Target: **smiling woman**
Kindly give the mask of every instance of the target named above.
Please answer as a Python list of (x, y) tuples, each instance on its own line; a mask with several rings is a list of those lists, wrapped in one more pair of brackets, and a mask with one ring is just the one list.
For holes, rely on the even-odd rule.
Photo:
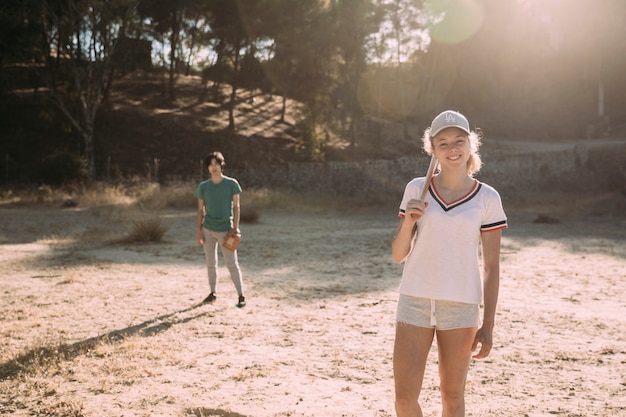
[(422, 416), (420, 398), (429, 353), (436, 336), (442, 409), (445, 415), (465, 416), (465, 385), (471, 359), (485, 359), (493, 346), (492, 338), (499, 287), (499, 264), (501, 233), (508, 225), (499, 195), (495, 189), (473, 178), (473, 174), (480, 168), (476, 151), (478, 135), (472, 131), (466, 117), (459, 112), (448, 110), (439, 114), (425, 131), (422, 139), (425, 150), (440, 162), (440, 172), (429, 182), (429, 174), (424, 178), (415, 178), (406, 185), (399, 212), (400, 221), (391, 245), (392, 258), (397, 262), (404, 263), (397, 306), (393, 364), (397, 417)]

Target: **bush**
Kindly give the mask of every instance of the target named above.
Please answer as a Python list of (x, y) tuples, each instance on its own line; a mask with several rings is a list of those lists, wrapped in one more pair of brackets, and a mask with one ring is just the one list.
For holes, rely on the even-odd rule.
[(259, 210), (255, 207), (249, 207), (245, 206), (241, 208), (240, 217), (241, 224), (242, 223), (257, 223), (259, 219), (260, 215)]
[(150, 219), (139, 220), (134, 223), (134, 226), (130, 233), (124, 238), (120, 240), (120, 243), (138, 243), (161, 242), (167, 230), (163, 225), (160, 219), (156, 218), (148, 218)]
[(70, 152), (63, 151), (56, 152), (44, 158), (41, 165), (40, 174), (44, 183), (51, 185), (58, 185), (70, 182), (78, 181), (82, 181), (88, 178), (88, 169), (86, 160), (80, 156)]
[(137, 194), (136, 201), (138, 205), (144, 208), (154, 209), (173, 208), (178, 209), (197, 208), (197, 202), (194, 197), (195, 183), (181, 183), (183, 182), (162, 186), (157, 183), (146, 183), (142, 184), (140, 189)]

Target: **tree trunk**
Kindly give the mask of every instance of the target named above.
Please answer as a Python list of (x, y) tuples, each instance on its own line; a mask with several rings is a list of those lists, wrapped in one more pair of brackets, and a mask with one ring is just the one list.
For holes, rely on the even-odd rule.
[(229, 109), (229, 124), (228, 129), (234, 131), (236, 127), (234, 117), (234, 111), (236, 98), (236, 94), (238, 81), (238, 77), (240, 62), (240, 53), (239, 51), (241, 42), (238, 39), (235, 43), (236, 47), (234, 49), (234, 61), (232, 79), (232, 86), (228, 109)]
[(110, 96), (110, 92), (112, 85), (115, 72), (115, 66), (111, 64), (106, 78), (106, 82), (105, 87), (103, 92), (103, 96), (102, 100), (105, 102), (108, 102)]
[(178, 47), (179, 39), (180, 22), (179, 17), (179, 10), (174, 10), (172, 14), (172, 33), (170, 39), (170, 56), (169, 75), (168, 88), (169, 100), (173, 101), (176, 99), (175, 88), (175, 74), (177, 70), (177, 56), (176, 51)]
[(283, 123), (285, 122), (286, 106), (287, 99), (285, 95), (283, 95), (282, 98), (282, 106), (280, 116), (280, 122)]
[(93, 122), (91, 126), (87, 126), (87, 127), (83, 133), (83, 137), (85, 149), (85, 157), (87, 161), (88, 167), (88, 176), (91, 181), (95, 180), (96, 176), (95, 152), (94, 141), (94, 133)]
[(94, 136), (94, 121), (97, 107), (97, 103), (93, 105), (96, 107), (90, 109), (83, 100), (82, 118), (84, 125), (83, 127), (78, 119), (69, 111), (62, 100), (55, 96), (52, 96), (52, 101), (57, 107), (67, 118), (79, 134), (82, 139), (83, 139), (85, 159), (87, 160), (88, 168), (88, 178), (91, 180), (95, 180), (96, 174), (95, 157)]
[(229, 122), (228, 129), (234, 131), (235, 129), (234, 110), (235, 104), (237, 87), (234, 81), (232, 85), (228, 108), (229, 112)]

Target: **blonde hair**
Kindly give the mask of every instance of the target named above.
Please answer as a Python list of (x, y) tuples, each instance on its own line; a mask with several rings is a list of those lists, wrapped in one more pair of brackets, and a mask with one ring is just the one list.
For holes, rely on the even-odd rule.
[[(466, 166), (466, 171), (468, 175), (473, 176), (478, 173), (482, 165), (482, 160), (478, 151), (482, 143), (483, 134), (482, 130), (477, 128), (476, 131), (472, 131), (468, 134), (468, 138), (470, 145), (470, 149), (471, 153)], [(428, 155), (432, 155), (433, 151), (433, 139), (435, 138), (430, 135), (431, 129), (430, 127), (426, 129), (422, 138), (422, 146), (424, 150)]]

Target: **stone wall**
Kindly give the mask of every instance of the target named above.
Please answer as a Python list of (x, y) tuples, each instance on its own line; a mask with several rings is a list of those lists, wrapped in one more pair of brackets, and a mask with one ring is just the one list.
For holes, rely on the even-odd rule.
[[(504, 150), (498, 150), (482, 155), (484, 164), (476, 178), (497, 188), (503, 196), (536, 191), (561, 191), (587, 193), (610, 190), (626, 190), (626, 143), (622, 142), (614, 147), (591, 147), (583, 145), (570, 145), (554, 146), (550, 149), (529, 152)], [(389, 191), (402, 193), (407, 182), (416, 177), (425, 175), (431, 158), (423, 154), (403, 157), (392, 160), (369, 160), (357, 162), (291, 163), (284, 165), (270, 166), (266, 165), (229, 170), (229, 174), (238, 178), (244, 187), (255, 188), (259, 187), (282, 188), (352, 194)]]

